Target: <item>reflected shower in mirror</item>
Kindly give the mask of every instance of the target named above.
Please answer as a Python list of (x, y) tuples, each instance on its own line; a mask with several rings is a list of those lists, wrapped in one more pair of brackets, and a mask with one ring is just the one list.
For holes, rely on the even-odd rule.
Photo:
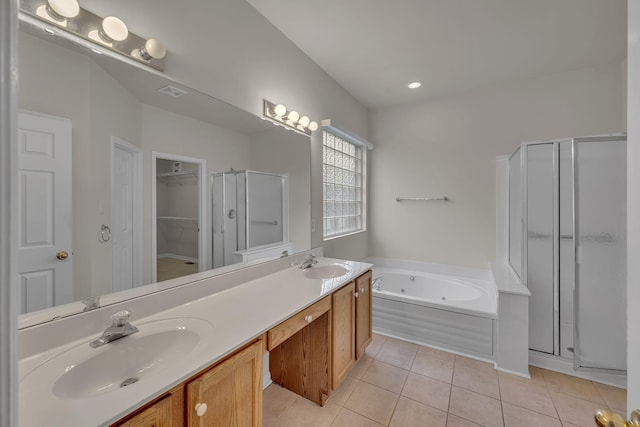
[[(174, 81), (152, 70), (117, 59), (107, 53), (100, 55), (59, 35), (47, 35), (37, 24), (21, 22), (19, 37), (20, 171), (21, 214), (19, 259), (22, 313), (38, 312), (21, 318), (21, 328), (81, 311), (93, 303), (92, 297), (101, 297), (100, 306), (189, 281), (190, 273), (212, 270), (213, 275), (310, 248), (310, 140)], [(217, 224), (214, 177), (230, 171), (244, 171), (245, 194), (236, 198), (247, 205), (227, 208), (227, 221), (231, 209), (248, 220), (242, 225)], [(236, 247), (227, 246), (229, 260), (218, 262), (216, 235), (236, 242)], [(87, 304), (75, 303), (62, 310), (50, 308), (82, 300)], [(147, 284), (170, 279), (164, 286)]]

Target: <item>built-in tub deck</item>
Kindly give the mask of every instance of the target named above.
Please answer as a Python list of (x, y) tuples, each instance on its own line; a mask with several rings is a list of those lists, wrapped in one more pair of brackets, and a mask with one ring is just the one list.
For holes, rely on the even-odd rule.
[(368, 258), (367, 262), (373, 263), (374, 288), (373, 293), (373, 330), (378, 333), (452, 351), (458, 353), (487, 360), (495, 360), (495, 334), (497, 314), (497, 293), (495, 284), (489, 271), (455, 267), (401, 260), (380, 258)]

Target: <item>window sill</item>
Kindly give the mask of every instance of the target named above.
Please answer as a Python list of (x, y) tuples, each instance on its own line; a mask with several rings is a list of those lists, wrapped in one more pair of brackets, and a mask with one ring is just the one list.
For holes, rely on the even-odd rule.
[(360, 230), (344, 234), (333, 236), (323, 238), (323, 241), (327, 241), (334, 240), (345, 237), (356, 235), (361, 233), (365, 233), (367, 230), (365, 229), (361, 229), (363, 230)]

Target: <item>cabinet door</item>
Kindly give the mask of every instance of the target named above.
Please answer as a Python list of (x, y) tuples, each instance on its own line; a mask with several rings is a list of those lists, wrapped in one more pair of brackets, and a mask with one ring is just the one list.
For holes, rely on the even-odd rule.
[(262, 342), (258, 341), (233, 355), (218, 365), (187, 384), (187, 426), (192, 427), (258, 427), (262, 424)]
[(355, 283), (351, 282), (339, 290), (333, 293), (333, 307), (332, 312), (333, 318), (332, 367), (332, 388), (335, 390), (344, 379), (355, 362), (355, 329), (354, 325), (355, 315)]
[(152, 405), (123, 423), (117, 425), (120, 427), (171, 427), (175, 424), (172, 423), (171, 402), (172, 396), (168, 396)]
[(372, 336), (371, 285), (372, 274), (371, 270), (356, 279), (356, 311), (355, 334), (355, 348), (356, 352), (355, 356), (358, 360), (364, 353), (368, 344), (372, 341)]

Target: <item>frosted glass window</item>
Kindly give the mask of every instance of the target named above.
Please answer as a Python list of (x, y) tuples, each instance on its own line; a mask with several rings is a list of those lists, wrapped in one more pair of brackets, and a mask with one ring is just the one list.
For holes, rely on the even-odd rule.
[(364, 152), (363, 148), (329, 132), (323, 130), (323, 226), (325, 239), (331, 238), (363, 230), (365, 226), (363, 214), (364, 210), (363, 183)]

